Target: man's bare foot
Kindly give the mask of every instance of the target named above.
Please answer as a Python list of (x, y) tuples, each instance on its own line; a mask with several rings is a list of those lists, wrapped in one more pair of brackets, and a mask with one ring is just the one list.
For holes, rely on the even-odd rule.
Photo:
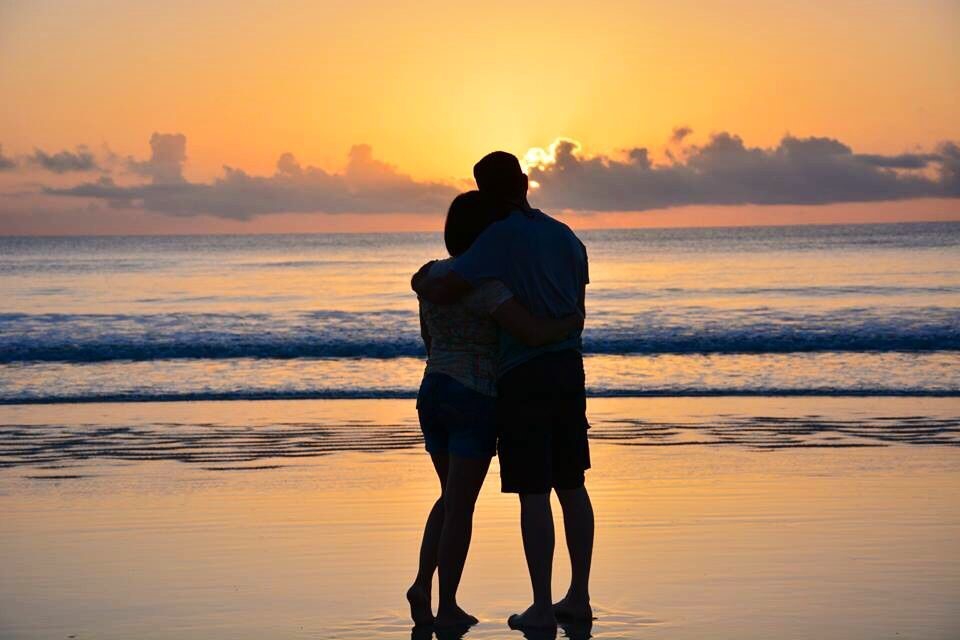
[(578, 599), (572, 598), (568, 595), (553, 605), (553, 612), (558, 620), (567, 621), (590, 621), (594, 619), (592, 609), (590, 605), (589, 599)]
[(415, 626), (426, 625), (434, 624), (434, 618), (431, 608), (431, 600), (430, 593), (415, 584), (409, 588), (406, 595), (410, 608), (410, 614)]
[(557, 626), (557, 620), (551, 607), (531, 605), (527, 610), (520, 614), (513, 614), (508, 619), (508, 626), (512, 629), (555, 629)]
[(456, 604), (449, 608), (440, 607), (434, 622), (434, 628), (468, 627), (478, 623), (478, 619), (466, 612)]

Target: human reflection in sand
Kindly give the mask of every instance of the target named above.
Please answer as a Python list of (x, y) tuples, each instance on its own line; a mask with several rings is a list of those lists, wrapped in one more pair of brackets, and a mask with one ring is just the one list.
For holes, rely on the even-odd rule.
[(543, 629), (537, 630), (523, 630), (523, 637), (527, 640), (554, 640), (559, 637), (574, 640), (589, 640), (592, 636), (592, 621), (581, 621), (579, 622), (560, 622), (558, 629), (547, 630)]
[[(534, 630), (530, 629), (522, 631), (523, 639), (528, 640), (557, 640), (557, 638), (563, 638), (571, 640), (589, 640), (592, 636), (593, 621), (584, 622), (560, 622), (558, 628)], [(472, 627), (468, 625), (458, 628), (448, 628), (437, 630), (428, 625), (414, 627), (411, 631), (411, 640), (461, 640), (466, 637)]]
[(456, 627), (445, 627), (441, 629), (436, 629), (431, 625), (419, 625), (412, 628), (411, 633), (411, 640), (451, 640), (460, 640), (466, 636), (472, 625), (460, 625)]

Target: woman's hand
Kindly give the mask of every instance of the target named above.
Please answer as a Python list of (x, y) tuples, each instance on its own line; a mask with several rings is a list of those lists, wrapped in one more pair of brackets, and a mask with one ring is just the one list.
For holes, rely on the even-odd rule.
[(437, 260), (431, 260), (422, 265), (418, 271), (411, 277), (411, 287), (418, 295), (421, 293), (422, 285), (426, 280), (430, 269)]

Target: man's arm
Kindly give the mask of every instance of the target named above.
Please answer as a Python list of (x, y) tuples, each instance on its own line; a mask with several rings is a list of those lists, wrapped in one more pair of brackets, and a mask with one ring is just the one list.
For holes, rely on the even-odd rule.
[(432, 261), (424, 264), (411, 280), (411, 287), (419, 296), (435, 304), (450, 304), (456, 302), (463, 296), (471, 291), (473, 287), (468, 281), (451, 271), (441, 276), (430, 278), (428, 274)]
[(578, 303), (581, 314), (585, 317), (586, 312), (585, 307), (585, 292), (586, 286), (590, 283), (589, 270), (589, 260), (586, 247), (581, 241), (580, 244), (583, 254), (583, 282), (581, 283)]
[(582, 330), (584, 319), (581, 314), (573, 314), (559, 318), (538, 317), (531, 314), (516, 298), (512, 297), (500, 305), (493, 311), (492, 316), (502, 328), (524, 344), (531, 347), (537, 347), (567, 339), (573, 334)]

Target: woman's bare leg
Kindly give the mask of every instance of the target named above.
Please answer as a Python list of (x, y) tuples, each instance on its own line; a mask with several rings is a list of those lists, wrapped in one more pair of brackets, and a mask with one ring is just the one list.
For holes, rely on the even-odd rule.
[(449, 469), (443, 495), (443, 526), (441, 531), (437, 558), (439, 577), (439, 601), (436, 620), (436, 626), (451, 626), (475, 624), (478, 620), (464, 611), (457, 605), (456, 596), (472, 535), (472, 523), (475, 504), (490, 464), (490, 458), (473, 459), (450, 455)]
[(431, 599), (433, 575), (437, 567), (437, 558), (444, 518), (444, 488), (447, 481), (449, 465), (449, 456), (445, 453), (430, 455), (440, 483), (441, 495), (435, 502), (426, 520), (420, 551), (418, 572), (413, 584), (406, 594), (410, 605), (411, 617), (415, 625), (430, 624), (434, 621), (431, 606)]

